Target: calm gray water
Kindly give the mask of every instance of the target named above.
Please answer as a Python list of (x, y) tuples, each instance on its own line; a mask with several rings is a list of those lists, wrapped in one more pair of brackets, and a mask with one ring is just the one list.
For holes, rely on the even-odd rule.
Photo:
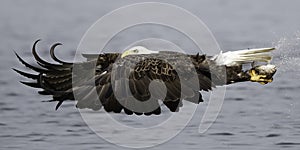
[[(300, 13), (299, 9), (300, 1), (296, 0), (254, 0), (250, 1), (232, 0), (204, 0), (187, 2), (179, 1), (164, 1), (187, 9), (202, 19), (214, 34), (222, 49), (229, 50), (253, 47), (259, 47), (278, 46), (278, 51), (274, 53), (275, 57), (274, 63), (279, 66), (274, 82), (264, 86), (254, 83), (243, 83), (228, 86), (224, 104), (220, 115), (211, 128), (204, 134), (198, 134), (198, 125), (201, 117), (195, 117), (181, 133), (170, 141), (150, 149), (235, 149), (239, 150), (250, 149), (270, 150), (279, 149), (300, 149), (300, 104), (299, 100), (300, 94), (300, 64)], [(2, 0), (0, 7), (0, 50), (0, 91), (1, 95), (0, 106), (0, 149), (123, 149), (123, 148), (109, 143), (97, 136), (85, 123), (73, 103), (65, 103), (58, 111), (54, 111), (55, 103), (43, 103), (39, 101), (50, 99), (50, 97), (39, 96), (35, 90), (21, 85), (18, 81), (23, 79), (11, 70), (12, 67), (22, 68), (13, 53), (13, 49), (32, 62), (30, 55), (31, 42), (42, 37), (43, 41), (38, 47), (42, 50), (41, 55), (47, 57), (48, 53), (47, 48), (51, 44), (58, 41), (64, 43), (61, 51), (57, 51), (59, 56), (68, 60), (72, 60), (74, 52), (81, 38), (87, 29), (98, 19), (105, 14), (119, 7), (136, 2), (124, 0), (110, 2), (110, 0), (81, 2), (71, 0), (63, 1), (18, 1)], [(152, 34), (162, 34), (163, 31), (156, 32)]]

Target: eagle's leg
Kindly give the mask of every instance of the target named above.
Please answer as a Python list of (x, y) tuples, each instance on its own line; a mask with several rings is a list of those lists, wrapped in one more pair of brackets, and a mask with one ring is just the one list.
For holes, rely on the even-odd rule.
[(248, 70), (248, 69), (244, 71), (241, 67), (227, 67), (226, 70), (227, 73), (226, 74), (227, 83), (225, 84), (230, 84), (239, 82), (243, 82), (248, 81), (257, 82), (261, 84), (265, 84), (269, 83), (273, 81), (273, 77), (276, 72), (276, 66), (269, 64), (265, 65), (261, 65), (253, 67), (252, 68)]
[(251, 75), (250, 81), (255, 82), (257, 82), (261, 84), (266, 84), (272, 82), (273, 80), (272, 78), (268, 78), (267, 75), (263, 74), (258, 74), (255, 69), (253, 69), (249, 70), (250, 77)]

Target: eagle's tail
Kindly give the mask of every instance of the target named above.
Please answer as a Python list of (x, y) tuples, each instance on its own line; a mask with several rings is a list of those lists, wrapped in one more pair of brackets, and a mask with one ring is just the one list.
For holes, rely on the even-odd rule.
[(268, 52), (269, 52), (276, 49), (274, 48), (259, 48), (255, 49), (250, 49), (234, 51), (230, 51), (223, 53), (221, 52), (220, 54), (216, 55), (213, 57), (212, 58), (218, 65), (222, 65), (231, 66), (248, 63), (255, 62), (270, 62), (272, 58)]

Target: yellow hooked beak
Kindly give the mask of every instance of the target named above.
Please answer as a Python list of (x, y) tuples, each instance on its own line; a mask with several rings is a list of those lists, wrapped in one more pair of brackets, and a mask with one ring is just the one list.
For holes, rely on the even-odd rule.
[(121, 58), (123, 58), (129, 55), (130, 53), (130, 51), (128, 50), (124, 52), (123, 52), (121, 56)]

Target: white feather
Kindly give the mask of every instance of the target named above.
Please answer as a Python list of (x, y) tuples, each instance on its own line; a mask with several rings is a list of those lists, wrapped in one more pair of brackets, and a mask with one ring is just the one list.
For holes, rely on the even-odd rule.
[(216, 55), (211, 58), (213, 60), (219, 65), (234, 66), (243, 64), (247, 63), (256, 62), (270, 62), (272, 58), (269, 53), (271, 51), (276, 49), (274, 48), (258, 48), (256, 49), (250, 49), (234, 51), (229, 51), (224, 53), (220, 52), (220, 54)]
[(121, 58), (125, 57), (129, 55), (133, 55), (148, 54), (159, 53), (159, 51), (154, 51), (150, 50), (145, 47), (141, 46), (137, 46), (130, 48), (131, 49), (125, 51), (125, 52), (122, 53)]

